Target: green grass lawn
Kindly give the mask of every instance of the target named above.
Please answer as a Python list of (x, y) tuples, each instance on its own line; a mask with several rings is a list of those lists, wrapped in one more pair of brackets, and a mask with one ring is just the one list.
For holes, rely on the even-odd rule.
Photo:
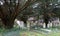
[(21, 31), (20, 34), (20, 36), (60, 36), (60, 32), (55, 32), (53, 31), (48, 34), (45, 34), (40, 32), (38, 33), (39, 32), (29, 31)]
[(48, 35), (49, 36), (60, 36), (60, 32), (53, 32)]
[(59, 32), (55, 33), (56, 32), (51, 32), (50, 34), (46, 34), (40, 33), (32, 32), (26, 31), (28, 32), (20, 32), (20, 36), (60, 36), (60, 33)]
[[(21, 29), (13, 29), (9, 31), (8, 30), (5, 30), (3, 29), (2, 30), (0, 29), (0, 36), (3, 36), (3, 34), (5, 34), (8, 35), (9, 34), (11, 35), (10, 33), (14, 32), (18, 34), (18, 31), (20, 36), (60, 36), (60, 31), (59, 32), (53, 31), (48, 34), (41, 33), (42, 31), (40, 30), (41, 32), (38, 31), (38, 32), (32, 31), (33, 30), (29, 31), (25, 29), (25, 30), (21, 30)], [(15, 36), (12, 34), (13, 36)], [(20, 31), (20, 32), (19, 32)], [(15, 35), (16, 35), (16, 34)]]
[[(40, 33), (29, 31), (20, 31), (20, 36), (60, 36), (60, 32), (52, 32), (48, 34), (44, 34), (40, 32)], [(4, 35), (2, 34), (0, 34), (0, 36)], [(5, 34), (8, 35), (8, 33)], [(15, 35), (16, 35), (16, 34), (15, 33)], [(13, 34), (13, 36), (14, 36), (14, 35)]]
[(21, 36), (45, 36), (43, 34), (34, 32), (26, 31), (25, 32), (21, 32), (20, 35)]

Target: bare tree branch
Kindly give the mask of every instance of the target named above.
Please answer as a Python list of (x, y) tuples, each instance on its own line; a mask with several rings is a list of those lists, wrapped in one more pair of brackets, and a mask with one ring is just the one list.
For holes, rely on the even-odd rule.
[(11, 17), (14, 17), (11, 19), (17, 18), (15, 17), (19, 14), (19, 10), (20, 12), (26, 8), (27, 8), (31, 1), (32, 0), (28, 0), (25, 4), (24, 6), (20, 7), (19, 4), (19, 2), (15, 9), (15, 11), (16, 12), (12, 13)]
[(0, 7), (0, 18), (4, 17), (4, 14), (3, 14), (1, 6)]

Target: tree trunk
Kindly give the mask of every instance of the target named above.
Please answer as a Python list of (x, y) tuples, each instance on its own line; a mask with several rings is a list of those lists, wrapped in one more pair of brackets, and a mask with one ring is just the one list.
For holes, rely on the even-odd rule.
[(4, 28), (9, 29), (13, 28), (14, 23), (14, 19), (13, 21), (9, 19), (4, 18), (3, 20), (2, 18), (2, 20), (4, 27)]
[(26, 28), (27, 26), (27, 20), (25, 21), (23, 21)]
[(48, 21), (45, 22), (46, 26), (45, 24), (46, 28), (48, 28)]
[(44, 20), (44, 21), (46, 25), (45, 25), (47, 29), (48, 27), (47, 28), (50, 17), (49, 14), (44, 12), (44, 15), (43, 13), (44, 16), (43, 15)]
[(46, 28), (48, 28), (48, 21), (50, 20), (45, 18), (44, 20)]

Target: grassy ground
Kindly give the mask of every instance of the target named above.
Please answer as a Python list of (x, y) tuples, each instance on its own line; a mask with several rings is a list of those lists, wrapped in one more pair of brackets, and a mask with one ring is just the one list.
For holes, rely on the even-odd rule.
[[(51, 32), (44, 31), (40, 29), (44, 29), (44, 28), (39, 28), (37, 30), (34, 29), (34, 30), (31, 30), (31, 31), (22, 31), (20, 32), (20, 36), (60, 36), (60, 29), (57, 28), (48, 28), (48, 30), (51, 30)], [(34, 31), (35, 30), (35, 31)]]
[(28, 32), (24, 32), (20, 33), (20, 36), (44, 36), (44, 35), (39, 33), (27, 31)]
[(40, 32), (40, 33), (28, 31), (23, 31), (25, 32), (21, 32), (20, 35), (21, 36), (60, 36), (60, 32), (52, 32), (48, 34), (44, 34)]
[[(0, 29), (0, 36), (60, 36), (60, 30), (55, 30), (55, 28), (48, 28), (52, 30), (52, 32), (48, 32), (50, 33), (43, 31), (41, 31), (41, 27), (39, 30), (39, 27), (37, 31), (31, 30), (29, 31), (25, 29), (23, 30), (18, 28), (14, 28), (10, 30)], [(42, 32), (43, 32), (43, 33), (42, 34)], [(44, 35), (44, 33), (45, 33), (45, 34)]]

